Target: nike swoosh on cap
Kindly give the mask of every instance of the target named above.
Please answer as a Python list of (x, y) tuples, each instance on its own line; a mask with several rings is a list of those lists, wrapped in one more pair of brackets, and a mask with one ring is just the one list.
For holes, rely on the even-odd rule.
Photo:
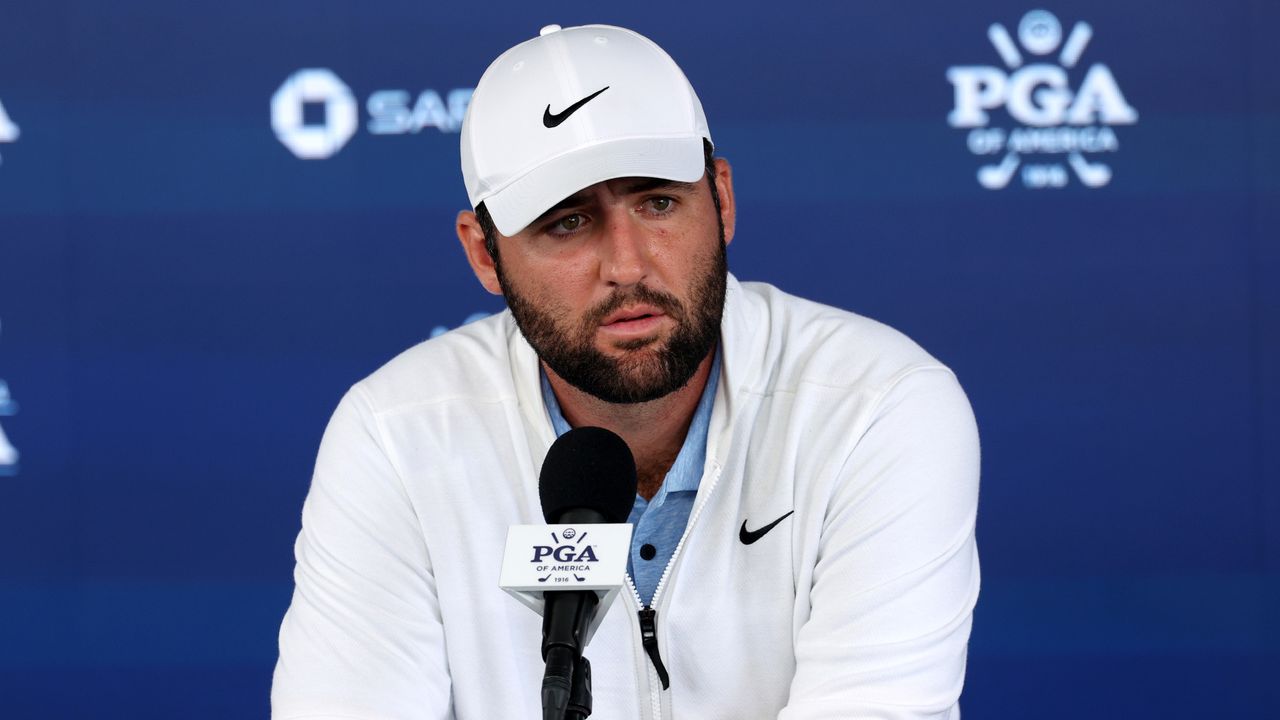
[(747, 531), (747, 521), (744, 519), (739, 535), (740, 541), (745, 545), (749, 545), (754, 543), (759, 540), (772, 529), (795, 512), (792, 510), (770, 523), (756, 530), (752, 531)]
[(557, 127), (576, 111), (609, 88), (609, 85), (579, 100), (571, 105), (561, 112), (556, 114), (551, 113), (549, 103), (544, 111), (543, 120), (544, 126), (549, 129)]

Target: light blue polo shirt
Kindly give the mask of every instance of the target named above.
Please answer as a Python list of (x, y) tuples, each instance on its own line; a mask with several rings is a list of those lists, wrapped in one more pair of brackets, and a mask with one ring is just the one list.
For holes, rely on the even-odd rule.
[[(705, 464), (709, 424), (717, 390), (721, 365), (720, 350), (717, 346), (706, 385), (694, 413), (684, 443), (657, 493), (649, 502), (637, 494), (628, 522), (634, 524), (628, 570), (645, 605), (650, 604), (658, 583), (678, 544), (688, 523)], [(543, 397), (557, 438), (571, 428), (563, 415), (545, 372), (540, 370)]]

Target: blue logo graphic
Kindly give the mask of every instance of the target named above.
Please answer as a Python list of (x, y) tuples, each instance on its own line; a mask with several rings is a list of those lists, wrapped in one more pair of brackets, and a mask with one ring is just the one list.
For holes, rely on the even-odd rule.
[(586, 562), (599, 562), (593, 546), (587, 546), (579, 550), (572, 545), (562, 545), (554, 547), (543, 545), (533, 546), (534, 553), (530, 563), (550, 562), (547, 557), (553, 558), (554, 562), (563, 563)]
[[(5, 434), (2, 426), (0, 426), (0, 476), (12, 476), (17, 474), (18, 468), (19, 452), (10, 442)], [(0, 417), (15, 416), (18, 410), (18, 405), (11, 397), (8, 385), (4, 380), (0, 379)]]
[[(328, 68), (308, 68), (296, 72), (283, 83), (273, 96), (271, 102), (272, 126), (279, 140), (300, 159), (325, 159), (338, 152), (355, 134), (358, 124), (358, 104), (349, 87)], [(311, 125), (303, 118), (306, 104), (315, 104), (324, 106), (324, 123)]]
[[(532, 563), (560, 563), (560, 565), (549, 566), (545, 565), (537, 569), (541, 571), (545, 568), (554, 571), (585, 571), (590, 568), (585, 565), (568, 565), (564, 563), (578, 563), (599, 562), (593, 545), (582, 546), (581, 543), (588, 537), (588, 532), (578, 533), (572, 528), (564, 528), (559, 537), (553, 532), (551, 537), (555, 545), (534, 545)], [(567, 544), (576, 537), (576, 544)], [(577, 577), (578, 582), (583, 582), (584, 578)], [(544, 582), (546, 577), (539, 580)]]
[[(311, 160), (327, 159), (340, 151), (357, 132), (360, 122), (360, 104), (350, 87), (330, 69), (321, 67), (300, 69), (288, 77), (271, 98), (272, 126), (280, 142), (299, 158)], [(430, 127), (444, 133), (459, 133), (474, 88), (456, 88), (443, 95), (428, 88), (415, 96), (406, 90), (377, 90), (370, 94), (365, 104), (369, 116), (367, 131), (374, 135), (415, 135)], [(308, 106), (322, 110), (323, 120), (318, 123), (306, 118)]]

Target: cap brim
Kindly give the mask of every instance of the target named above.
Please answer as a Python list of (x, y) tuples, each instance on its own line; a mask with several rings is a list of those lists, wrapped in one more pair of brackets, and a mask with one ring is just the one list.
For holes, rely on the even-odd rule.
[(599, 182), (621, 177), (651, 177), (691, 183), (702, 176), (705, 165), (702, 138), (697, 136), (626, 138), (604, 141), (546, 161), (482, 200), (499, 232), (505, 236), (515, 235), (557, 203), (582, 189)]

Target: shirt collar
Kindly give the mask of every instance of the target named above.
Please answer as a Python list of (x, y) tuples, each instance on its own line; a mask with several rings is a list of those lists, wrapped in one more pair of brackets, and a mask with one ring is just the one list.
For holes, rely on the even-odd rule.
[[(682, 446), (658, 493), (664, 497), (667, 492), (686, 491), (696, 491), (699, 485), (706, 456), (708, 432), (721, 372), (721, 350), (718, 344), (714, 353), (712, 365), (704, 389), (694, 413)], [(539, 372), (543, 399), (552, 425), (557, 437), (568, 431), (570, 426), (564, 417), (546, 374), (539, 364)]]

